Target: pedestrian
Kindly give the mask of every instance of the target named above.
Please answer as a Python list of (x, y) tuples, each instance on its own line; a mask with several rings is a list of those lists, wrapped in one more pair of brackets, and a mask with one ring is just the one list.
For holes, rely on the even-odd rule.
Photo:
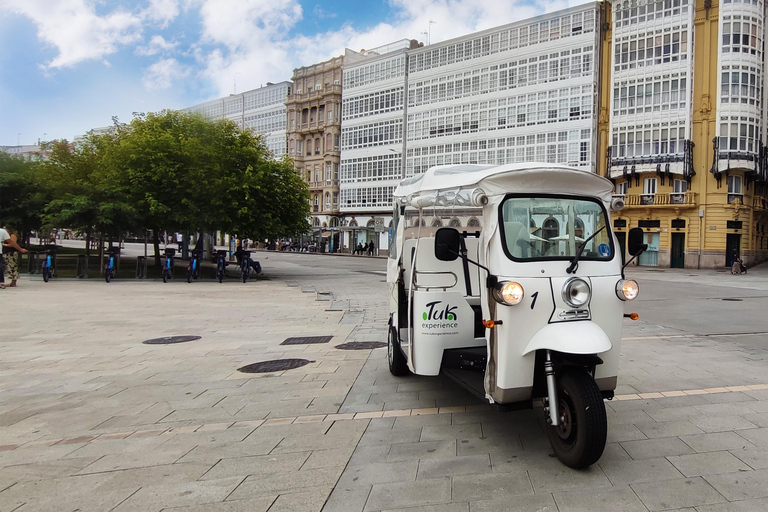
[(367, 249), (369, 257), (374, 255), (374, 244), (373, 240), (371, 240), (368, 245), (368, 249)]
[(358, 243), (355, 250), (356, 254), (361, 255), (363, 254), (363, 247), (361, 243)]
[(731, 275), (740, 274), (746, 274), (747, 270), (743, 263), (736, 250), (734, 250), (733, 257), (733, 261), (731, 271)]
[(18, 268), (19, 266), (19, 255), (29, 252), (18, 244), (18, 237), (14, 229), (6, 226), (5, 230), (9, 236), (3, 243), (3, 253), (5, 268), (5, 276), (10, 282), (10, 284), (0, 284), (0, 288), (16, 287), (19, 274)]
[[(5, 260), (4, 256), (0, 256), (0, 286), (4, 286), (4, 272), (5, 266), (4, 262)], [(9, 233), (4, 229), (0, 227), (0, 245), (4, 245), (5, 243), (10, 237)]]

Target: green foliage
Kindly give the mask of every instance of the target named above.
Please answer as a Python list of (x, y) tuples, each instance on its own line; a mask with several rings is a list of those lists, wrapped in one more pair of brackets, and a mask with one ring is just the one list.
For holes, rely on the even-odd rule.
[(0, 225), (8, 224), (17, 228), (23, 239), (29, 231), (39, 229), (41, 222), (41, 213), (46, 201), (46, 195), (40, 184), (40, 165), (35, 162), (29, 162), (10, 155), (4, 152), (0, 152)]

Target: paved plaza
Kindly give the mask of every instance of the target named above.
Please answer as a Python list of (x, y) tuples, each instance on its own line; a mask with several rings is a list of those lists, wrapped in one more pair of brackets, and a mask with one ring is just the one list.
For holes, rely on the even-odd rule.
[[(609, 425), (607, 450), (597, 464), (582, 472), (565, 467), (551, 454), (540, 409), (500, 414), (442, 377), (392, 377), (387, 370), (386, 349), (345, 350), (338, 345), (355, 342), (385, 342), (389, 299), (382, 258), (256, 252), (265, 270), (264, 278), (244, 284), (233, 278), (224, 283), (145, 280), (55, 279), (46, 285), (39, 277), (22, 277), (18, 289), (0, 290), (3, 325), (0, 335), (0, 511), (347, 512), (389, 512), (624, 511), (673, 510), (712, 512), (768, 510), (768, 268), (755, 268), (743, 277), (710, 270), (633, 269), (628, 272), (641, 283), (641, 296), (627, 311), (638, 311), (641, 320), (625, 324), (617, 399), (607, 403)], [(285, 371), (251, 374), (237, 371), (247, 364), (287, 358), (308, 360), (309, 364)], [(186, 343), (151, 345), (144, 340), (178, 335), (201, 337)], [(288, 337), (331, 337), (325, 344), (281, 345)]]

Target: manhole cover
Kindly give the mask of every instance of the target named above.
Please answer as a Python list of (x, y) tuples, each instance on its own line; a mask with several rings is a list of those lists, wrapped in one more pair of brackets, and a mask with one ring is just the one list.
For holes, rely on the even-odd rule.
[(313, 361), (302, 359), (283, 359), (279, 360), (274, 360), (255, 363), (238, 368), (238, 371), (245, 373), (265, 373), (283, 371), (298, 368), (308, 364)]
[(338, 345), (334, 348), (344, 350), (366, 350), (373, 349), (382, 348), (387, 346), (387, 344), (382, 342), (350, 342)]
[(309, 344), (328, 343), (332, 338), (332, 336), (315, 336), (313, 337), (291, 337), (284, 340), (280, 345), (294, 345)]
[(196, 340), (201, 339), (201, 336), (172, 336), (168, 337), (165, 337), (150, 339), (143, 342), (145, 344), (171, 344), (188, 342)]
[(743, 301), (743, 299), (735, 298), (724, 298), (720, 300), (727, 301)]

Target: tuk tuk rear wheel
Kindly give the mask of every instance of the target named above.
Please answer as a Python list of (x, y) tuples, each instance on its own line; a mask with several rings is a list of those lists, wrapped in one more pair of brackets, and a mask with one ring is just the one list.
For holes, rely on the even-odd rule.
[(401, 350), (397, 332), (394, 326), (390, 326), (389, 331), (387, 347), (389, 368), (391, 374), (397, 376), (403, 376), (410, 373), (404, 356)]
[(593, 378), (582, 369), (571, 368), (565, 371), (558, 379), (558, 395), (561, 423), (558, 427), (548, 426), (547, 431), (550, 443), (557, 457), (567, 466), (578, 469), (588, 467), (599, 459), (604, 451), (607, 435), (607, 420), (604, 402), (600, 391)]

